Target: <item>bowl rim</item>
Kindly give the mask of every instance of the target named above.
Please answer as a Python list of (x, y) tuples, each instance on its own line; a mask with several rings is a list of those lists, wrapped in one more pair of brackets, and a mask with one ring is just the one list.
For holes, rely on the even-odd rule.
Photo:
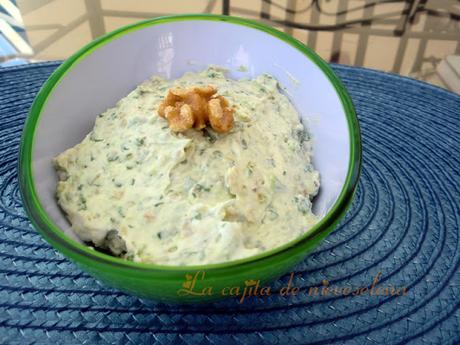
[[(80, 49), (61, 64), (51, 75), (43, 85), (34, 100), (25, 123), (21, 139), (18, 164), (19, 176), (19, 184), (25, 210), (35, 228), (54, 246), (59, 249), (63, 247), (77, 256), (83, 256), (87, 259), (94, 260), (102, 264), (135, 270), (155, 272), (162, 271), (181, 272), (198, 270), (205, 271), (229, 268), (234, 268), (239, 265), (252, 264), (286, 252), (311, 240), (316, 236), (326, 231), (343, 215), (350, 204), (360, 175), (362, 162), (362, 153), (360, 127), (351, 98), (340, 80), (328, 64), (311, 49), (287, 34), (267, 25), (248, 19), (232, 16), (209, 14), (185, 14), (181, 15), (164, 16), (149, 19), (125, 26), (97, 38)], [(342, 105), (347, 121), (350, 145), (350, 158), (346, 178), (339, 196), (329, 211), (305, 234), (271, 250), (241, 259), (212, 264), (187, 266), (174, 266), (135, 262), (102, 253), (72, 239), (59, 228), (48, 215), (39, 200), (36, 191), (32, 173), (32, 154), (36, 128), (39, 122), (42, 109), (46, 106), (48, 98), (66, 74), (83, 59), (100, 47), (124, 35), (144, 28), (162, 24), (195, 20), (200, 21), (224, 22), (247, 27), (261, 31), (285, 42), (308, 58), (321, 70), (332, 85)]]

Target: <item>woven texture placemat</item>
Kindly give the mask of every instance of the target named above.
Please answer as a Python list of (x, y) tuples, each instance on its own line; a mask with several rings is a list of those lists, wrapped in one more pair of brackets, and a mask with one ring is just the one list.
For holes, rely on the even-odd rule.
[[(173, 306), (136, 298), (107, 287), (87, 275), (48, 245), (31, 226), (23, 210), (17, 182), (17, 160), (21, 129), (36, 92), (59, 63), (44, 63), (0, 69), (0, 344), (138, 344), (147, 343), (228, 344), (401, 344), (460, 344), (460, 338), (460, 219), (460, 97), (429, 85), (405, 78), (364, 69), (333, 66), (352, 96), (362, 128), (364, 163), (358, 190), (350, 210), (341, 224), (306, 261), (296, 267), (293, 284), (305, 291), (328, 283), (340, 293), (316, 294), (303, 293), (288, 297), (275, 294), (269, 297), (251, 298), (240, 304), (234, 299), (207, 305)], [(405, 295), (375, 294), (345, 295), (346, 289), (370, 288), (375, 276), (380, 276), (377, 287), (407, 288)], [(286, 275), (271, 285), (275, 292), (288, 283)]]

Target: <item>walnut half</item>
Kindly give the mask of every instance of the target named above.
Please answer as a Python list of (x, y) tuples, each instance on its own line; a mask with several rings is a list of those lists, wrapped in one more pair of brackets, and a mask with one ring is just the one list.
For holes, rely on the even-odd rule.
[(178, 88), (173, 88), (169, 90), (166, 96), (159, 106), (158, 111), (159, 116), (165, 118), (168, 122), (171, 130), (175, 132), (182, 132), (191, 128), (202, 129), (209, 123), (214, 130), (219, 133), (225, 133), (229, 131), (233, 128), (234, 121), (233, 116), (233, 109), (228, 102), (223, 96), (216, 96), (217, 89), (211, 86), (206, 87)]

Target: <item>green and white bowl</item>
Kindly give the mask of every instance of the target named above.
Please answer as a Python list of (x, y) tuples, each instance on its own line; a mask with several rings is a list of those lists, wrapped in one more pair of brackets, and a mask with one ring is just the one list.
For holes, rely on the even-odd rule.
[[(251, 279), (266, 283), (287, 272), (310, 252), (333, 230), (350, 204), (358, 180), (361, 163), (361, 143), (359, 126), (351, 100), (342, 84), (328, 65), (311, 50), (290, 36), (262, 24), (240, 18), (214, 15), (182, 15), (152, 19), (122, 28), (93, 41), (68, 59), (51, 75), (36, 97), (24, 128), (21, 145), (19, 173), (21, 190), (25, 208), (33, 224), (48, 242), (90, 274), (109, 285), (139, 296), (174, 302), (207, 301), (222, 297), (220, 292), (223, 287), (244, 286), (244, 281)], [(74, 234), (55, 200), (56, 175), (52, 165), (52, 158), (66, 149), (80, 142), (92, 128), (96, 115), (112, 106), (140, 83), (154, 74), (173, 79), (179, 77), (185, 72), (201, 70), (211, 64), (227, 67), (232, 78), (254, 77), (262, 73), (272, 74), (285, 88), (288, 96), (296, 107), (314, 139), (314, 165), (321, 175), (320, 194), (314, 199), (314, 212), (322, 218), (309, 233), (275, 249), (252, 257), (225, 263), (201, 266), (163, 266), (131, 262), (98, 252), (83, 244)], [(213, 286), (213, 296), (197, 296), (178, 292), (183, 286), (186, 274), (193, 275), (197, 272), (205, 272), (206, 286)]]

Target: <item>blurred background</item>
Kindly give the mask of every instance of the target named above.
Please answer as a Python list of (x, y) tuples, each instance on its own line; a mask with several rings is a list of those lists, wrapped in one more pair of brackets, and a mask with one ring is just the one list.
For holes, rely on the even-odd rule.
[(165, 15), (184, 13), (204, 13), (225, 14), (253, 19), (270, 25), (293, 36), (316, 51), (327, 61), (356, 66), (363, 66), (413, 77), (460, 93), (460, 2), (455, 0), (410, 0), (406, 1), (370, 0), (167, 0), (0, 0), (0, 67), (30, 62), (65, 59), (85, 44), (103, 34), (125, 25), (149, 18)]

